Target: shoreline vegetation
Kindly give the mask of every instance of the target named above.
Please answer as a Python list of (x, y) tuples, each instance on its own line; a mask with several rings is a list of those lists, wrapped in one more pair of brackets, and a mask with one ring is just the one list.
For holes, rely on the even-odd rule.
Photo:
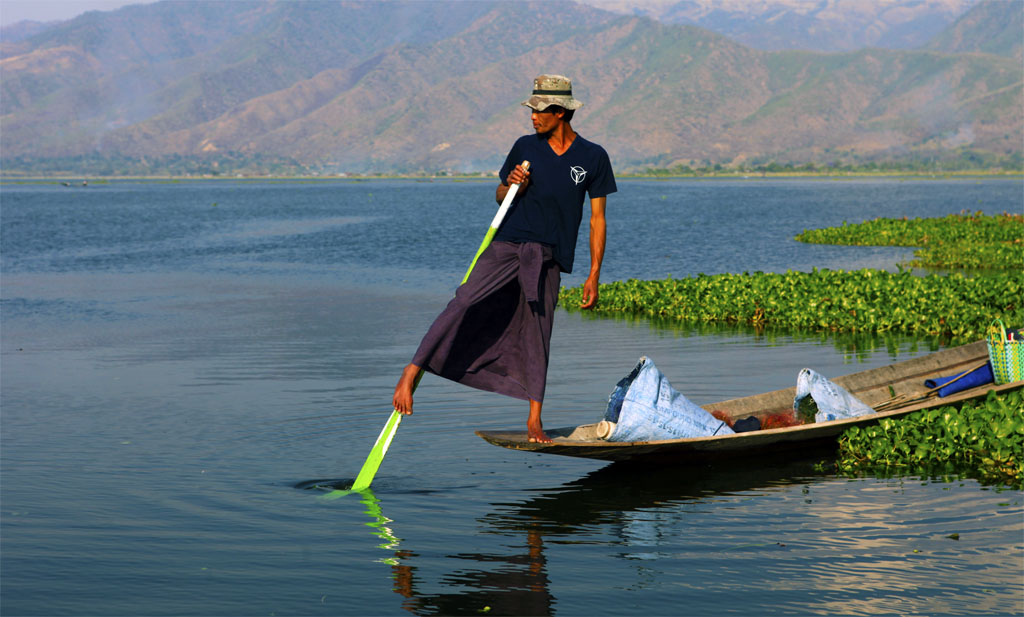
[[(875, 269), (799, 272), (725, 274), (650, 281), (629, 280), (600, 285), (599, 315), (646, 318), (661, 324), (698, 325), (712, 323), (746, 324), (759, 329), (830, 334), (899, 332), (919, 338), (937, 338), (952, 346), (984, 338), (995, 317), (1011, 328), (1024, 325), (1024, 215), (1007, 213), (991, 216), (967, 211), (935, 219), (879, 219), (800, 233), (797, 241), (846, 245), (919, 247), (911, 266), (969, 269), (968, 273), (916, 275), (902, 268), (896, 273)], [(1024, 488), (1024, 401), (1019, 390), (956, 408), (949, 406), (916, 413), (898, 421), (884, 420), (877, 425), (843, 432), (835, 468), (843, 474), (879, 473), (965, 475), (986, 482)], [(564, 289), (559, 303), (575, 312), (583, 294), (581, 287)]]
[[(62, 172), (48, 173), (18, 173), (5, 170), (0, 172), (0, 183), (32, 183), (76, 181), (79, 186), (83, 180), (97, 185), (112, 181), (132, 180), (172, 182), (206, 180), (237, 181), (335, 181), (406, 180), (429, 181), (494, 181), (497, 177), (497, 171), (465, 173), (409, 173), (269, 174), (215, 174), (201, 173), (167, 174), (98, 174)], [(725, 171), (693, 174), (661, 174), (645, 172), (616, 173), (618, 179), (663, 181), (668, 180), (688, 180), (692, 181), (715, 180), (812, 179), (832, 180), (870, 178), (951, 179), (1024, 178), (1024, 169), (1014, 170), (973, 169), (948, 171), (842, 171), (838, 170), (755, 172)]]
[[(91, 154), (56, 157), (5, 157), (0, 163), (0, 180), (89, 178), (96, 179), (317, 179), (494, 179), (497, 175), (497, 168), (479, 171), (461, 171), (449, 167), (392, 169), (388, 170), (344, 169), (327, 162), (304, 163), (288, 157), (240, 152), (223, 152), (196, 156), (173, 154), (143, 157)], [(963, 149), (953, 152), (911, 155), (898, 160), (867, 160), (851, 152), (824, 153), (832, 158), (827, 161), (809, 162), (777, 161), (768, 156), (758, 156), (725, 164), (708, 160), (680, 163), (667, 167), (657, 167), (653, 164), (624, 164), (617, 168), (617, 177), (635, 179), (721, 179), (885, 177), (1011, 177), (1024, 175), (1024, 154), (1017, 152), (998, 155), (990, 152)]]

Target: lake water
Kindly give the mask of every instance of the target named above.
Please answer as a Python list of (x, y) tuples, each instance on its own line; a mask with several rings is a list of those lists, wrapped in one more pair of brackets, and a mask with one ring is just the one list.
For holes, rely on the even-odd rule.
[[(369, 494), (325, 501), (320, 486), (351, 483), (388, 415), (393, 386), (430, 322), (450, 298), (494, 213), (493, 181), (336, 181), (113, 182), (74, 188), (52, 183), (5, 183), (0, 190), (2, 282), (0, 319), (0, 604), (4, 615), (330, 615), (463, 614), (646, 615), (1019, 614), (1024, 611), (1024, 495), (966, 479), (842, 478), (815, 469), (815, 459), (643, 470), (496, 448), (475, 437), (473, 430), (524, 426), (526, 404), (426, 377)], [(896, 267), (912, 255), (909, 249), (804, 245), (791, 239), (802, 230), (883, 216), (940, 216), (961, 211), (1021, 212), (1024, 184), (1015, 180), (824, 180), (624, 181), (609, 201), (609, 243), (603, 281), (729, 272)], [(743, 328), (666, 329), (641, 321), (604, 319), (558, 310), (544, 416), (549, 428), (597, 420), (614, 385), (643, 354), (653, 358), (681, 392), (701, 404), (791, 386), (804, 365), (832, 377), (929, 352), (925, 345), (897, 337), (843, 341), (816, 334), (759, 333)], [(562, 283), (579, 286), (589, 263), (584, 222), (575, 272)]]

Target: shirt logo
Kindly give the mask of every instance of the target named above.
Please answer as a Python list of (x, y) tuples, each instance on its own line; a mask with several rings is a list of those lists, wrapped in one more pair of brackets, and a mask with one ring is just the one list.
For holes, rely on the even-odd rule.
[(571, 178), (577, 186), (584, 180), (586, 175), (587, 171), (579, 166), (574, 166), (570, 168)]

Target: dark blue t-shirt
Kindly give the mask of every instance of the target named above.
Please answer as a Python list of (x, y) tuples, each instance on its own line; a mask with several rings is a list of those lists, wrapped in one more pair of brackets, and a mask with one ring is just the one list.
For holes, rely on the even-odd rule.
[(565, 273), (572, 270), (577, 239), (586, 193), (592, 198), (604, 197), (617, 190), (609, 158), (602, 147), (577, 135), (567, 151), (560, 156), (548, 145), (546, 135), (534, 134), (520, 137), (512, 147), (498, 176), (504, 183), (515, 166), (525, 160), (530, 162), (530, 181), (525, 190), (516, 196), (514, 203), (494, 239), (515, 242), (538, 242), (552, 247), (554, 259)]

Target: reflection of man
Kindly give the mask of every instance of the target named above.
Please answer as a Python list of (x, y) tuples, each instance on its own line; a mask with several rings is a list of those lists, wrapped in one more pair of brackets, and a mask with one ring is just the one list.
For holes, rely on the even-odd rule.
[(406, 599), (402, 603), (402, 608), (414, 614), (435, 614), (450, 615), (480, 613), (484, 612), (496, 615), (552, 615), (555, 599), (549, 590), (550, 582), (547, 576), (542, 534), (532, 527), (527, 530), (527, 550), (525, 554), (505, 555), (468, 553), (447, 556), (464, 564), (468, 561), (482, 566), (491, 565), (490, 570), (461, 569), (455, 574), (444, 577), (440, 582), (461, 588), (451, 593), (426, 594), (417, 589), (416, 566), (405, 563), (419, 557), (415, 552), (396, 551), (397, 563), (392, 566), (393, 590)]
[[(571, 273), (585, 196), (590, 194), (590, 273), (584, 285), (582, 308), (591, 309), (598, 303), (598, 286), (606, 239), (605, 207), (607, 195), (617, 191), (610, 162), (604, 149), (576, 134), (570, 123), (575, 110), (584, 104), (572, 97), (571, 80), (561, 75), (540, 75), (534, 82), (533, 94), (523, 105), (530, 107), (534, 133), (517, 139), (500, 170), (496, 198), (500, 204), (512, 184), (521, 184), (514, 204), (491, 244), (480, 257), (472, 273), (428, 331), (395, 388), (393, 407), (404, 414), (412, 414), (414, 382), (422, 369), (463, 384), (529, 401), (528, 434), (532, 442), (551, 442), (542, 429), (541, 412), (545, 389), (553, 318), (562, 271)], [(523, 169), (521, 161), (530, 161), (530, 171)]]

